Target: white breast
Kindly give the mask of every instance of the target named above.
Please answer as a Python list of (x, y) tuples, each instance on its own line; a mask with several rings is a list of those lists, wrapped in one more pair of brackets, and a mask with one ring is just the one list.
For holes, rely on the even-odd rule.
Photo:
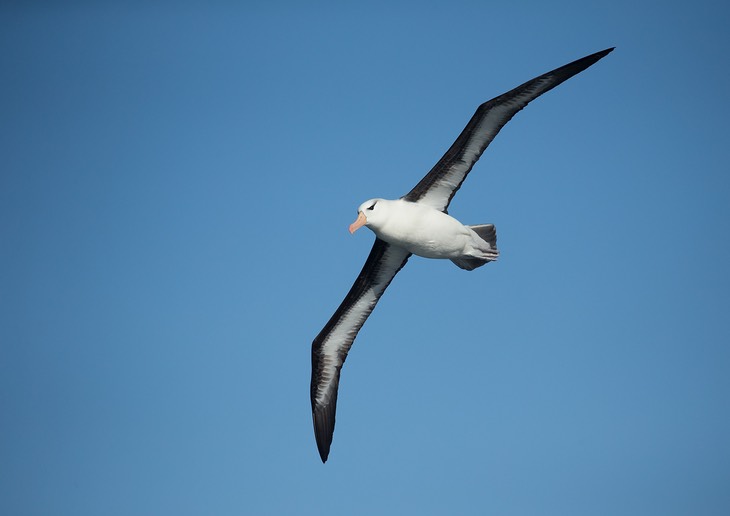
[(463, 255), (465, 248), (472, 239), (472, 231), (452, 217), (431, 207), (402, 200), (387, 201), (387, 216), (368, 226), (378, 237), (387, 242), (404, 248), (414, 254), (429, 258), (457, 258)]

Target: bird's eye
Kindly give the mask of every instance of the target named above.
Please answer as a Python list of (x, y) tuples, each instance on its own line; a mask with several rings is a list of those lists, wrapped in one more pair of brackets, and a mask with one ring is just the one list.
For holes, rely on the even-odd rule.
[(376, 202), (374, 202), (371, 206), (366, 209), (368, 210), (373, 210), (376, 204)]

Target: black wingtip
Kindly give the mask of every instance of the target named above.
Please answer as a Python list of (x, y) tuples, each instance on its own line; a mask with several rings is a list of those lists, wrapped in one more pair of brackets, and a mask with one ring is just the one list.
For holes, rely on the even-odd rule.
[[(604, 50), (597, 52), (576, 60), (564, 66), (557, 69), (553, 72), (559, 75), (567, 72), (567, 76), (566, 79), (588, 68), (613, 51), (616, 47), (611, 47)], [(558, 82), (554, 85), (557, 86)]]
[(583, 59), (589, 60), (591, 65), (598, 61), (610, 53), (615, 49), (615, 47), (611, 47), (604, 50), (595, 53)]
[(617, 47), (611, 47), (592, 55), (596, 57), (596, 61), (604, 57), (613, 51)]
[(312, 414), (313, 418), (314, 429), (317, 446), (320, 457), (323, 463), (327, 461), (333, 437), (335, 422), (335, 402), (328, 405), (316, 407)]

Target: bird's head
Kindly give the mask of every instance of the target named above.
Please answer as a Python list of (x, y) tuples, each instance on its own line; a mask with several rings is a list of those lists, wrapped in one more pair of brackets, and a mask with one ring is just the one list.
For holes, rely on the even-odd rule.
[(359, 205), (357, 219), (348, 227), (351, 234), (361, 227), (366, 226), (372, 229), (373, 227), (378, 228), (385, 220), (385, 216), (387, 201), (380, 199), (371, 199)]

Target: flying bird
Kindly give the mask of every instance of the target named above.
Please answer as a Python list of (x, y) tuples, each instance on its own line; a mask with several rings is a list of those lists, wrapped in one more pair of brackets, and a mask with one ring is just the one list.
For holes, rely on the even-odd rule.
[(313, 341), (312, 352), (311, 402), (315, 436), (321, 460), (326, 463), (333, 437), (340, 372), (356, 336), (387, 287), (412, 254), (428, 258), (448, 259), (462, 269), (473, 270), (497, 259), (496, 232), (493, 224), (464, 225), (446, 213), (449, 204), (476, 162), (504, 125), (531, 101), (594, 64), (614, 49), (610, 48), (577, 60), (533, 79), (479, 106), (457, 139), (425, 177), (406, 195), (397, 200), (371, 199), (359, 205), (357, 219), (348, 227), (351, 234), (364, 225), (375, 233), (376, 239), (362, 270), (338, 309)]

